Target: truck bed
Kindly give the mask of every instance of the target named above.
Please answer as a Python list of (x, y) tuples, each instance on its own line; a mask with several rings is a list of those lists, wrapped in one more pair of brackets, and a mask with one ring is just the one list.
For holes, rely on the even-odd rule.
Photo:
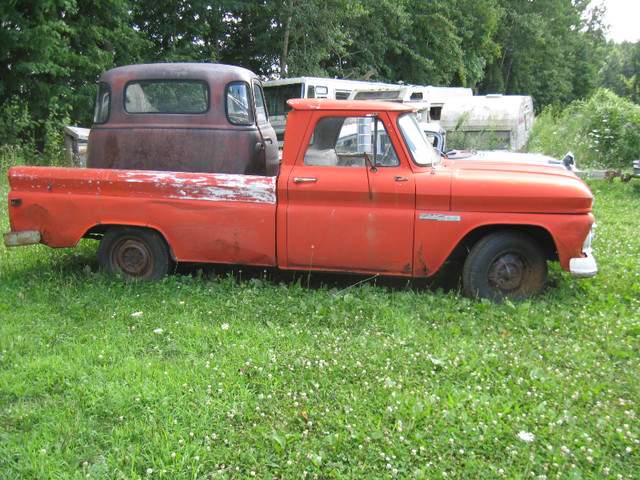
[(36, 231), (40, 232), (40, 242), (53, 247), (74, 247), (82, 237), (103, 232), (111, 225), (125, 225), (151, 228), (163, 235), (170, 246), (174, 260), (184, 262), (233, 263), (272, 266), (276, 264), (275, 229), (276, 201), (276, 177), (220, 174), (43, 167), (15, 167), (9, 170), (10, 186), (9, 203), (12, 232)]

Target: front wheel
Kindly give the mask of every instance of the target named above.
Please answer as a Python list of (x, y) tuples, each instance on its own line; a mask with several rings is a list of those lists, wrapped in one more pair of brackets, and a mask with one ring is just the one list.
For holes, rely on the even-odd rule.
[(505, 299), (519, 300), (539, 294), (545, 287), (547, 275), (547, 264), (544, 252), (540, 245), (532, 238), (525, 234), (517, 232), (499, 232), (487, 236), (482, 239), (473, 247), (464, 264), (462, 278), (465, 294), (472, 298), (485, 298), (498, 301)]
[(168, 250), (166, 243), (159, 233), (152, 230), (133, 227), (115, 227), (107, 231), (100, 243), (98, 251), (99, 267), (113, 275), (121, 274), (127, 278), (153, 281), (161, 279), (168, 274), (173, 263)]

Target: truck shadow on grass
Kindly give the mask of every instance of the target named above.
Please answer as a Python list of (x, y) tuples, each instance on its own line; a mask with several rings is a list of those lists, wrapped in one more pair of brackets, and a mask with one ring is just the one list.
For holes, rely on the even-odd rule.
[[(440, 293), (447, 295), (462, 295), (461, 275), (462, 261), (447, 263), (430, 278), (414, 278), (387, 276), (378, 274), (363, 275), (359, 274), (294, 271), (280, 270), (276, 268), (241, 265), (207, 264), (179, 264), (173, 273), (167, 278), (187, 285), (199, 282), (213, 282), (232, 277), (237, 283), (249, 283), (261, 285), (295, 285), (312, 290), (325, 290), (340, 292), (360, 288), (364, 286), (378, 288), (388, 292)], [(50, 251), (45, 249), (40, 253), (51, 252), (47, 255), (39, 255), (20, 261), (13, 261), (0, 268), (0, 280), (7, 286), (15, 284), (17, 288), (44, 282), (54, 284), (96, 286), (103, 282), (146, 283), (119, 277), (114, 277), (100, 271), (94, 247), (88, 240), (75, 249), (59, 249)], [(549, 275), (545, 292), (551, 295), (561, 295), (573, 291), (573, 294), (588, 293), (589, 285), (576, 286), (559, 267), (549, 264)]]
[(174, 275), (195, 278), (209, 279), (232, 277), (240, 283), (248, 281), (255, 283), (265, 283), (273, 285), (283, 284), (288, 285), (298, 284), (304, 288), (315, 290), (324, 289), (338, 291), (345, 291), (367, 285), (390, 291), (412, 291), (419, 293), (440, 291), (455, 294), (461, 292), (460, 273), (461, 266), (455, 265), (446, 265), (432, 277), (426, 278), (414, 278), (387, 276), (378, 274), (362, 274), (292, 271), (279, 270), (275, 268), (269, 268), (249, 266), (210, 265), (179, 264)]
[[(296, 285), (313, 290), (325, 289), (339, 291), (352, 289), (367, 285), (390, 291), (401, 291), (457, 293), (461, 292), (460, 281), (460, 266), (447, 264), (431, 278), (417, 278), (397, 277), (374, 274), (364, 275), (360, 274), (292, 271), (280, 270), (276, 268), (241, 265), (207, 264), (188, 264), (182, 263), (177, 266), (173, 274), (179, 282), (190, 283), (200, 281), (206, 282), (231, 277), (239, 283), (247, 282), (277, 285)], [(20, 284), (47, 282), (68, 284), (75, 281), (88, 285), (94, 284), (88, 277), (102, 276), (106, 279), (131, 283), (138, 282), (120, 277), (115, 278), (99, 270), (98, 263), (93, 246), (87, 242), (78, 248), (70, 249), (43, 250), (44, 255), (40, 255), (23, 262), (14, 260), (12, 268), (6, 265), (1, 276), (5, 282)]]

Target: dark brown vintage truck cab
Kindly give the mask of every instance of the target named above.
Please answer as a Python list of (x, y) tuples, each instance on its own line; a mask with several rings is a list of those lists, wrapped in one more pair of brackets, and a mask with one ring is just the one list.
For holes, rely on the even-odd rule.
[(172, 63), (123, 66), (109, 70), (100, 78), (93, 125), (89, 136), (87, 167), (96, 168), (243, 174), (272, 176), (277, 174), (279, 165), (276, 135), (270, 123), (259, 78), (249, 70), (229, 65)]

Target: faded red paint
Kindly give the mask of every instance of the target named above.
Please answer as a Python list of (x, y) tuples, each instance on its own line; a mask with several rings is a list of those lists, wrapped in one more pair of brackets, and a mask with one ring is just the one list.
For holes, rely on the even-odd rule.
[(52, 247), (73, 247), (85, 234), (115, 225), (143, 226), (159, 231), (171, 246), (175, 260), (186, 262), (241, 263), (261, 265), (275, 265), (275, 178), (240, 175), (126, 171), (119, 170), (29, 167), (15, 167), (10, 170), (11, 198), (24, 199), (20, 207), (10, 206), (11, 228), (15, 231), (39, 230), (42, 234), (42, 242)]

